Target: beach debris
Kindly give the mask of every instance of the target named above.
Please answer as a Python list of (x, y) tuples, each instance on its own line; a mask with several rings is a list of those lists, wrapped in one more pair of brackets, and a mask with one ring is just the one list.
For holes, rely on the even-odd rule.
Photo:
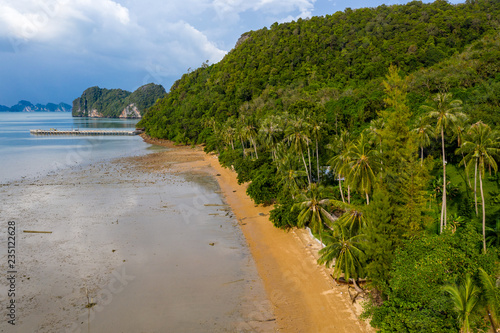
[(220, 177), (221, 175), (222, 174), (217, 173), (219, 174), (217, 174), (215, 175)]
[(240, 279), (238, 280), (232, 281), (224, 283), (223, 284), (223, 285), (227, 285), (240, 282), (245, 281), (245, 279)]
[(214, 246), (216, 244), (213, 242), (208, 244), (211, 246)]
[(224, 207), (229, 205), (226, 204), (204, 204), (204, 206), (211, 207)]
[(113, 253), (117, 251), (115, 250), (114, 248), (112, 251)]
[(98, 304), (94, 302), (93, 303), (93, 298), (89, 298), (88, 289), (86, 286), (86, 293), (87, 301), (87, 305), (85, 307), (89, 309), (96, 305)]
[(266, 216), (266, 214), (262, 213), (257, 214), (260, 216)]
[(24, 233), (45, 233), (50, 234), (53, 232), (51, 231), (39, 231), (27, 230), (23, 230)]

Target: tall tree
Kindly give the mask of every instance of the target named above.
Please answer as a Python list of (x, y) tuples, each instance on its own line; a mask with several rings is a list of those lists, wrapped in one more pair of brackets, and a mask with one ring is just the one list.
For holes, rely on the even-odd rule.
[(435, 134), (431, 125), (427, 123), (425, 119), (421, 117), (417, 123), (417, 127), (413, 130), (416, 135), (416, 143), (419, 145), (420, 149), (421, 161), (421, 165), (423, 165), (423, 154), (424, 148), (430, 146), (431, 142), (431, 138), (435, 136)]
[(363, 277), (364, 273), (363, 271), (365, 262), (365, 254), (362, 248), (363, 234), (355, 234), (350, 232), (350, 230), (341, 225), (337, 225), (338, 231), (331, 236), (327, 236), (329, 239), (328, 245), (319, 251), (320, 257), (317, 263), (329, 266), (334, 262), (334, 270), (333, 274), (338, 279), (343, 272), (346, 281), (353, 279), (354, 283), (357, 278)]
[(309, 226), (313, 232), (318, 233), (320, 237), (321, 245), (323, 247), (323, 234), (324, 226), (332, 226), (335, 219), (328, 211), (327, 208), (330, 203), (330, 199), (324, 198), (325, 194), (325, 188), (322, 186), (318, 186), (317, 183), (312, 183), (304, 195), (299, 196), (297, 206), (300, 210), (297, 226), (302, 227)]
[(481, 192), (482, 207), (483, 249), (486, 254), (486, 207), (483, 188), (483, 179), (486, 168), (491, 166), (496, 172), (498, 168), (495, 159), (500, 153), (500, 143), (497, 134), (493, 132), (489, 126), (480, 121), (471, 126), (468, 132), (468, 136), (462, 146), (457, 151), (463, 152), (466, 154), (460, 164), (464, 164), (466, 161), (471, 161), (477, 166), (479, 173), (480, 192)]
[(424, 105), (420, 107), (427, 112), (427, 116), (431, 119), (436, 119), (436, 133), (439, 133), (441, 137), (442, 153), (443, 177), (442, 205), (440, 223), (440, 232), (442, 232), (444, 227), (446, 227), (447, 216), (446, 185), (447, 182), (446, 177), (446, 164), (447, 164), (445, 152), (445, 132), (449, 129), (455, 126), (456, 123), (461, 119), (465, 119), (466, 115), (461, 112), (462, 108), (462, 101), (457, 99), (453, 100), (451, 93), (439, 93), (433, 98), (434, 106)]
[(308, 129), (308, 124), (304, 120), (297, 118), (290, 120), (289, 124), (285, 130), (285, 140), (295, 151), (299, 153), (302, 159), (308, 178), (309, 186), (312, 182), (310, 172), (306, 162), (304, 154), (304, 150), (308, 148), (310, 143), (310, 139)]
[(369, 193), (371, 192), (372, 186), (375, 181), (375, 172), (380, 164), (379, 153), (374, 149), (373, 149), (364, 134), (361, 134), (358, 140), (351, 148), (349, 153), (350, 161), (349, 163), (350, 167), (349, 172), (347, 177), (350, 184), (360, 192), (365, 194), (367, 205), (369, 205)]
[(348, 173), (348, 168), (350, 159), (349, 156), (349, 152), (352, 145), (349, 132), (346, 130), (342, 130), (341, 134), (335, 137), (333, 143), (328, 145), (328, 148), (333, 151), (334, 155), (328, 162), (332, 168), (333, 173), (337, 176), (339, 183), (339, 188), (342, 200), (345, 203), (344, 193), (342, 187), (342, 182), (345, 178), (346, 173)]

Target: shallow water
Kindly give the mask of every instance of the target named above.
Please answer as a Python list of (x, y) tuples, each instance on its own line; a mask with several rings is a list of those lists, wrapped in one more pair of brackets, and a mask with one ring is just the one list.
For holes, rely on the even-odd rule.
[[(105, 162), (61, 170), (49, 176), (34, 180), (25, 180), (0, 187), (0, 196), (4, 199), (0, 211), (0, 221), (16, 220), (18, 231), (17, 326), (17, 332), (273, 332), (271, 321), (264, 329), (256, 324), (256, 320), (272, 319), (273, 315), (255, 266), (237, 222), (220, 197), (217, 184), (212, 177), (197, 175), (177, 175), (161, 172), (146, 172), (138, 165), (121, 160), (113, 163)], [(53, 234), (26, 234), (22, 230), (51, 230)], [(12, 332), (12, 327), (4, 321), (0, 321), (0, 330)], [(0, 242), (0, 253), (6, 253), (6, 242)], [(6, 262), (2, 259), (0, 271), (7, 272)], [(2, 292), (0, 298), (3, 305), (6, 300), (6, 293)], [(1, 281), (0, 288), (6, 290), (6, 281)], [(97, 303), (89, 309), (85, 306), (89, 303)]]
[(83, 129), (107, 129), (130, 130), (134, 129), (138, 119), (73, 118), (70, 113), (58, 113), (40, 112), (34, 113), (0, 112), (0, 171), (0, 184), (27, 177), (42, 176), (51, 171), (55, 171), (77, 165), (87, 165), (94, 162), (118, 157), (145, 154), (152, 146), (147, 144), (138, 136), (102, 136), (96, 137), (74, 136), (53, 136), (31, 135), (29, 129), (46, 129), (55, 128), (60, 130)]

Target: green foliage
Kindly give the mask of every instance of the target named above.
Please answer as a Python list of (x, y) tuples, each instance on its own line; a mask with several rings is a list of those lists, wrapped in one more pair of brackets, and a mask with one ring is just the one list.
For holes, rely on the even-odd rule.
[(276, 172), (276, 168), (269, 164), (262, 164), (259, 168), (252, 171), (251, 174), (251, 178), (252, 180), (247, 189), (247, 193), (253, 200), (257, 204), (262, 204), (269, 205), (274, 201), (278, 194), (280, 190), (279, 186), (277, 185)]
[[(167, 97), (153, 106), (141, 123), (150, 135), (170, 139), (180, 136), (197, 143), (203, 128), (203, 119), (213, 118), (220, 123), (233, 116), (256, 115), (260, 118), (285, 111), (301, 99), (326, 106), (327, 120), (338, 134), (343, 127), (351, 130), (363, 127), (363, 123), (375, 118), (378, 111), (383, 108), (383, 88), (380, 84), (390, 64), (396, 64), (405, 73), (416, 73), (409, 84), (412, 95), (410, 109), (414, 110), (433, 92), (442, 89), (469, 89), (468, 93), (477, 92), (474, 97), (489, 108), (484, 112), (491, 120), (496, 121), (498, 83), (492, 86), (493, 80), (500, 71), (499, 66), (498, 36), (493, 33), (500, 16), (499, 2), (482, 0), (456, 6), (440, 0), (430, 4), (414, 1), (405, 5), (383, 6), (353, 10), (282, 24), (275, 24), (270, 28), (245, 33), (235, 47), (221, 62), (209, 66), (205, 65), (185, 75), (172, 86)], [(485, 100), (482, 93), (486, 89), (489, 97)], [(473, 49), (468, 46), (476, 42)]]
[(86, 89), (81, 96), (73, 101), (73, 116), (84, 117), (90, 116), (91, 112), (95, 110), (104, 117), (109, 117), (114, 118), (119, 116), (125, 108), (133, 104), (139, 111), (141, 115), (159, 99), (165, 96), (165, 89), (160, 85), (151, 83), (140, 87), (132, 93), (119, 89), (102, 89), (96, 86)]
[(458, 328), (458, 322), (454, 314), (453, 305), (448, 295), (442, 292), (442, 286), (454, 283), (459, 278), (463, 278), (467, 274), (475, 275), (480, 267), (493, 267), (495, 262), (498, 258), (496, 254), (481, 255), (481, 237), (471, 223), (467, 223), (453, 234), (449, 229), (440, 235), (425, 235), (419, 238), (407, 241), (401, 249), (397, 250), (389, 273), (390, 277), (388, 281), (390, 286), (387, 292), (388, 300), (384, 301), (382, 305), (369, 307), (365, 315), (372, 315), (371, 325), (384, 332), (456, 332)]
[(270, 213), (270, 220), (275, 227), (282, 229), (288, 229), (297, 226), (298, 217), (299, 211), (293, 208), (295, 203), (293, 199), (288, 191), (281, 191), (278, 195), (276, 204), (273, 209)]

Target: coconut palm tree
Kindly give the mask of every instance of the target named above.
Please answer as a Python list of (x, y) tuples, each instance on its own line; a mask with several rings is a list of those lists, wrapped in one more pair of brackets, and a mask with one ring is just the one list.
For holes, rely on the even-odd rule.
[(299, 170), (298, 166), (300, 165), (297, 155), (294, 154), (286, 150), (286, 146), (281, 143), (277, 144), (277, 158), (275, 162), (277, 169), (277, 173), (279, 180), (278, 185), (282, 186), (286, 189), (291, 193), (293, 198), (298, 193), (300, 188), (305, 185), (304, 179), (307, 175), (304, 170)]
[(412, 130), (416, 135), (416, 143), (420, 146), (421, 154), (421, 166), (423, 163), (423, 151), (424, 147), (426, 147), (430, 146), (431, 142), (431, 137), (434, 137), (435, 135), (434, 131), (431, 125), (426, 122), (424, 118), (421, 117), (418, 122), (416, 128)]
[(485, 307), (491, 324), (494, 332), (497, 332), (497, 329), (500, 325), (500, 289), (497, 284), (495, 278), (488, 275), (488, 273), (481, 268), (479, 268), (479, 277), (481, 282), (482, 288), (482, 294), (485, 301)]
[(469, 318), (470, 314), (474, 311), (477, 304), (479, 300), (480, 289), (474, 284), (470, 275), (468, 274), (462, 284), (448, 285), (443, 287), (443, 290), (449, 294), (453, 303), (455, 311), (458, 313), (458, 318), (460, 325), (461, 329), (461, 333), (467, 333), (471, 332)]
[(298, 199), (299, 202), (295, 206), (300, 209), (297, 226), (302, 228), (308, 226), (310, 227), (312, 231), (319, 234), (321, 243), (323, 247), (323, 241), (322, 236), (325, 225), (329, 227), (333, 225), (335, 218), (328, 212), (327, 208), (330, 203), (330, 199), (325, 199), (325, 188), (322, 186), (318, 186), (316, 182), (309, 185), (306, 193), (302, 194)]
[(316, 156), (317, 170), (317, 181), (320, 182), (321, 175), (320, 174), (319, 152), (319, 141), (321, 140), (325, 125), (325, 123), (320, 119), (319, 115), (316, 115), (311, 121), (311, 136), (315, 141)]
[(280, 124), (276, 116), (271, 116), (271, 117), (264, 119), (259, 129), (259, 133), (264, 143), (271, 152), (273, 161), (276, 161), (277, 157), (276, 148), (277, 150), (277, 145), (280, 140), (281, 135), (283, 131), (282, 130)]
[(471, 126), (468, 132), (468, 136), (462, 145), (457, 151), (466, 153), (460, 164), (461, 165), (468, 161), (470, 166), (472, 161), (477, 166), (479, 173), (479, 178), (482, 206), (482, 210), (483, 216), (482, 220), (483, 232), (483, 249), (486, 254), (486, 218), (485, 201), (483, 187), (483, 179), (486, 168), (491, 166), (496, 172), (498, 168), (495, 159), (500, 153), (500, 143), (497, 136), (488, 125), (480, 121)]
[(360, 192), (365, 194), (367, 203), (369, 206), (369, 194), (376, 177), (374, 172), (380, 164), (379, 153), (373, 149), (364, 134), (361, 134), (357, 142), (353, 145), (349, 151), (349, 172), (347, 175), (348, 182)]
[[(342, 188), (342, 183), (344, 176), (347, 171), (349, 163), (349, 151), (352, 144), (350, 140), (350, 133), (346, 130), (342, 130), (341, 134), (335, 138), (332, 144), (327, 145), (327, 148), (333, 151), (334, 155), (328, 162), (332, 168), (333, 172), (337, 175), (339, 183), (339, 188), (342, 200), (345, 204), (345, 200)], [(350, 203), (350, 200), (347, 201)]]
[(334, 277), (338, 279), (343, 272), (346, 282), (353, 278), (353, 282), (363, 274), (363, 267), (366, 257), (362, 248), (362, 244), (364, 236), (363, 234), (355, 234), (353, 233), (342, 225), (336, 224), (337, 232), (331, 236), (327, 236), (329, 239), (328, 245), (319, 251), (320, 257), (317, 263), (326, 265), (328, 268), (334, 261)]
[(427, 116), (431, 119), (436, 119), (436, 134), (441, 134), (442, 152), (443, 174), (443, 195), (440, 225), (440, 231), (441, 233), (446, 225), (447, 214), (446, 189), (446, 167), (445, 144), (445, 133), (449, 128), (453, 127), (458, 120), (466, 118), (465, 114), (461, 112), (462, 101), (457, 99), (453, 100), (451, 93), (438, 93), (433, 100), (435, 105), (433, 106), (424, 105), (420, 107), (427, 112)]
[(285, 140), (295, 151), (299, 153), (301, 157), (307, 174), (309, 186), (312, 182), (310, 172), (307, 166), (304, 155), (304, 149), (308, 149), (311, 139), (310, 141), (308, 130), (308, 126), (306, 122), (299, 118), (295, 118), (290, 121), (289, 124), (285, 130)]
[(337, 220), (337, 224), (340, 224), (347, 229), (354, 233), (358, 233), (360, 230), (366, 226), (366, 219), (361, 209), (351, 205), (347, 205), (344, 207), (345, 211)]

